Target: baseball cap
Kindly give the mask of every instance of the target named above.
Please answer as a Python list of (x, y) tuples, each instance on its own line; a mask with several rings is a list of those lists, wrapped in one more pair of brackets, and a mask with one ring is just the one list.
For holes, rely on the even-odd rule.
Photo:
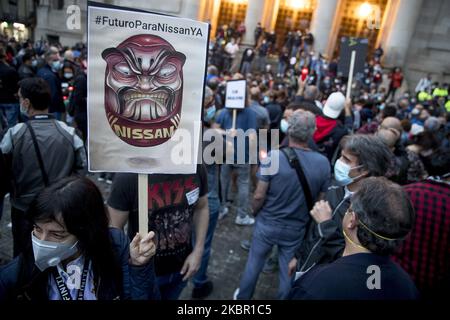
[(328, 98), (323, 109), (323, 114), (328, 117), (333, 119), (337, 119), (341, 112), (344, 108), (345, 100), (345, 96), (340, 92), (333, 92)]

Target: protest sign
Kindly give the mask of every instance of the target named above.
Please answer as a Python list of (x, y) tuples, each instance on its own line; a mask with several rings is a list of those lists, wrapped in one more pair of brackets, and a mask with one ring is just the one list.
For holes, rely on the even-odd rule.
[(346, 37), (342, 37), (340, 45), (340, 51), (338, 67), (338, 72), (344, 77), (349, 77), (350, 66), (351, 62), (352, 51), (355, 51), (354, 72), (356, 74), (364, 72), (364, 65), (366, 60), (368, 47), (368, 39), (364, 38)]
[(241, 109), (245, 108), (246, 102), (246, 80), (231, 80), (226, 83), (226, 88), (225, 107), (228, 108), (233, 109), (233, 114), (232, 129), (236, 129), (236, 123), (237, 113), (236, 109)]
[(201, 125), (201, 117), (209, 32), (209, 24), (198, 21), (88, 2), (88, 145), (89, 171), (100, 171), (144, 173), (192, 173), (196, 171)]
[(233, 109), (242, 109), (245, 107), (246, 91), (246, 80), (231, 80), (226, 82), (226, 88), (225, 107)]

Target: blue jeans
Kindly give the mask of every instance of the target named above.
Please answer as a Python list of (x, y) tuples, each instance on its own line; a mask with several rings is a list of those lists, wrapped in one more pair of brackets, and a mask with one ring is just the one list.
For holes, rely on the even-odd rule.
[(160, 276), (156, 277), (157, 284), (160, 290), (161, 300), (177, 300), (183, 290), (187, 284), (187, 281), (183, 281), (183, 276), (178, 272), (167, 274), (168, 275)]
[(287, 66), (286, 63), (282, 62), (279, 62), (278, 67), (278, 74), (281, 74), (279, 75), (284, 76), (285, 72)]
[(240, 218), (246, 218), (248, 211), (247, 209), (249, 204), (249, 186), (250, 168), (250, 164), (223, 164), (221, 168), (221, 184), (222, 202), (222, 206), (224, 206), (228, 198), (228, 194), (231, 184), (231, 173), (232, 169), (236, 169), (237, 171), (238, 201), (237, 214)]
[(266, 56), (259, 56), (256, 61), (257, 65), (257, 67), (256, 67), (258, 71), (263, 72), (265, 71), (266, 63), (267, 65)]
[(241, 74), (245, 76), (246, 76), (246, 74), (251, 72), (251, 62), (245, 61), (244, 63), (243, 61), (242, 67), (240, 71)]
[(278, 245), (279, 280), (278, 299), (285, 299), (290, 291), (293, 281), (293, 277), (288, 277), (288, 265), (290, 261), (295, 255), (295, 251), (301, 243), (303, 238), (304, 230), (295, 229), (284, 226), (276, 226), (272, 224), (264, 224), (258, 216), (255, 226), (249, 254), (245, 269), (240, 281), (238, 299), (243, 299), (247, 300), (252, 299), (258, 278), (271, 251), (274, 245)]
[(11, 103), (7, 104), (0, 104), (0, 112), (3, 112), (4, 115), (7, 120), (8, 126), (8, 127), (12, 127), (18, 123), (18, 120), (20, 111), (20, 107), (19, 103)]
[[(209, 221), (208, 228), (205, 241), (204, 250), (200, 267), (193, 279), (193, 283), (195, 288), (199, 288), (200, 287), (207, 282), (208, 278), (207, 275), (207, 271), (211, 250), (212, 241), (218, 218), (220, 205), (220, 202), (217, 196), (217, 200), (210, 200), (210, 197), (208, 196), (210, 214), (209, 217)], [(211, 203), (214, 201), (214, 204)]]
[[(218, 193), (218, 173), (216, 165), (208, 165), (207, 168), (207, 174), (209, 191), (208, 196), (209, 217), (209, 221), (208, 228), (205, 241), (204, 250), (200, 267), (193, 279), (193, 284), (195, 288), (199, 288), (207, 282), (207, 270), (210, 256), (212, 241), (218, 218), (219, 214), (220, 204)], [(193, 236), (194, 245), (195, 247), (195, 233)]]

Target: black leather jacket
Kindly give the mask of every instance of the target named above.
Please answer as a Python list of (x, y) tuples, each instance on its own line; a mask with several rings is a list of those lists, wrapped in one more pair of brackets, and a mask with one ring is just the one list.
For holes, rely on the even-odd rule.
[(313, 221), (311, 221), (303, 242), (296, 252), (295, 256), (298, 260), (297, 267), (298, 271), (305, 272), (317, 264), (328, 263), (332, 262), (341, 257), (345, 246), (345, 242), (342, 230), (342, 220), (345, 213), (350, 205), (350, 197), (344, 198), (345, 194), (344, 187), (331, 186), (326, 193), (326, 199), (333, 210), (332, 219), (318, 224)]

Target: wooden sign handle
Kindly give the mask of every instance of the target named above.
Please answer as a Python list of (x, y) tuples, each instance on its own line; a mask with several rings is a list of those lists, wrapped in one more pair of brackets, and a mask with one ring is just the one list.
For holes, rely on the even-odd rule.
[(148, 174), (138, 174), (138, 204), (139, 214), (138, 212), (139, 220), (139, 232), (143, 238), (148, 232)]
[(350, 64), (348, 80), (346, 94), (346, 98), (350, 98), (352, 81), (353, 81), (354, 64), (355, 64), (356, 51), (354, 49), (351, 53), (351, 57)]
[(236, 109), (233, 109), (233, 116), (232, 125), (232, 129), (236, 129), (236, 125), (237, 111)]

